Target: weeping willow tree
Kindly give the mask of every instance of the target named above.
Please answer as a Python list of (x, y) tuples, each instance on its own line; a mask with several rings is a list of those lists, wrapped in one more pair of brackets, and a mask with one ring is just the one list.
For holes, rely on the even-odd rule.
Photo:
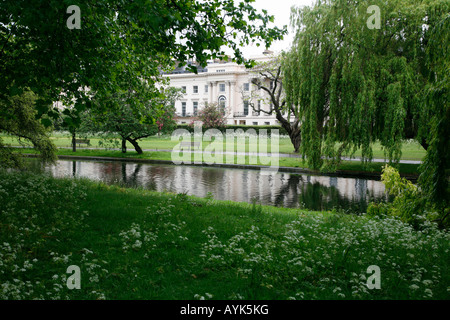
[[(372, 146), (375, 141), (380, 141), (390, 162), (398, 162), (401, 156), (402, 141), (415, 138), (428, 152), (421, 170), (421, 185), (425, 195), (441, 203), (441, 208), (448, 207), (450, 119), (449, 98), (449, 24), (450, 0), (430, 0), (426, 1), (406, 0), (380, 1), (324, 0), (311, 7), (292, 9), (291, 22), (296, 29), (295, 41), (283, 64), (285, 90), (287, 103), (297, 109), (302, 121), (302, 140), (301, 151), (311, 167), (318, 169), (335, 169), (344, 154), (353, 155), (359, 148), (362, 152), (362, 159), (365, 165), (372, 160)], [(379, 8), (379, 24), (377, 27), (377, 11), (371, 11)]]
[[(430, 84), (439, 81), (430, 65), (429, 54), (444, 44), (432, 40), (435, 27), (448, 17), (449, 1), (422, 1), (404, 0), (363, 2), (359, 1), (326, 0), (317, 2), (313, 7), (293, 9), (291, 21), (296, 30), (296, 37), (292, 48), (283, 63), (284, 81), (287, 103), (295, 107), (302, 118), (302, 153), (313, 168), (335, 168), (344, 154), (352, 154), (360, 148), (364, 164), (372, 160), (372, 146), (375, 141), (380, 141), (390, 162), (398, 162), (401, 156), (401, 144), (404, 139), (415, 139), (427, 150), (432, 139), (430, 119), (437, 114), (435, 109), (444, 106), (431, 107), (425, 92)], [(368, 9), (370, 5), (376, 5), (380, 11), (380, 28), (372, 28), (370, 22), (377, 17)]]
[(430, 77), (430, 81), (427, 85), (425, 92), (425, 100), (431, 116), (429, 119), (430, 131), (430, 139), (429, 146), (425, 160), (421, 168), (420, 184), (423, 191), (438, 207), (442, 214), (442, 222), (449, 218), (450, 210), (450, 189), (449, 185), (450, 175), (450, 66), (450, 10), (447, 6), (447, 14), (434, 27), (431, 31), (431, 35), (427, 49), (427, 64), (431, 70)]

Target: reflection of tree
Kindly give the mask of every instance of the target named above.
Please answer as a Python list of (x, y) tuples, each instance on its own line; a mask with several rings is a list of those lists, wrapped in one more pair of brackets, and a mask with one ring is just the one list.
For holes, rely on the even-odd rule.
[(356, 179), (356, 186), (355, 191), (359, 193), (354, 195), (350, 198), (342, 195), (337, 187), (337, 178), (330, 176), (330, 186), (323, 185), (319, 182), (311, 182), (311, 179), (305, 179), (300, 175), (290, 175), (286, 183), (281, 186), (276, 196), (274, 205), (278, 206), (295, 207), (301, 207), (306, 209), (319, 211), (324, 210), (332, 210), (333, 208), (342, 209), (352, 212), (358, 213), (366, 211), (368, 203), (366, 198), (366, 184), (358, 179)]
[(42, 162), (37, 159), (31, 158), (26, 158), (26, 169), (32, 172), (41, 173), (44, 171), (45, 167), (45, 166)]
[[(304, 183), (302, 175), (289, 175), (287, 183), (283, 184), (280, 189), (277, 193), (275, 199), (275, 205), (278, 206), (293, 207), (297, 207), (298, 203), (296, 199), (298, 198), (298, 186)], [(292, 196), (288, 195), (292, 192)]]
[[(227, 176), (225, 171), (221, 169), (202, 168), (202, 169), (198, 168), (200, 174), (199, 175), (201, 178), (201, 183), (200, 181), (196, 183), (191, 183), (197, 188), (201, 186), (203, 190), (201, 190), (205, 197), (208, 192), (210, 192), (218, 199), (225, 199), (225, 193), (232, 193), (232, 189), (227, 185), (228, 183), (225, 178)], [(241, 177), (242, 181), (245, 181), (246, 177)], [(197, 177), (192, 177), (196, 180)]]
[[(174, 177), (172, 176), (169, 177), (167, 173), (168, 171), (166, 167), (162, 166), (149, 166), (148, 165), (146, 174), (148, 178), (145, 188), (149, 190), (160, 191), (170, 190), (171, 189), (165, 187), (164, 182), (168, 182), (169, 183), (174, 180)], [(160, 189), (158, 189), (158, 186), (156, 182), (158, 179), (164, 183), (160, 183)]]
[(341, 208), (346, 209), (353, 206), (353, 201), (342, 196), (339, 191), (336, 187), (328, 187), (324, 186), (318, 182), (310, 183), (300, 186), (301, 190), (299, 201), (305, 208), (312, 210), (330, 210), (334, 208)]
[(329, 187), (321, 184), (318, 182), (301, 185), (301, 191), (299, 201), (306, 208), (312, 210), (332, 210), (333, 208), (345, 210), (356, 213), (361, 213), (366, 211), (368, 203), (366, 201), (365, 192), (360, 189), (355, 189), (356, 192), (363, 192), (359, 194), (355, 194), (350, 198), (346, 196), (342, 196), (338, 188), (334, 186)]
[(134, 166), (134, 171), (128, 177), (127, 174), (127, 166), (128, 164), (124, 162), (121, 163), (122, 180), (123, 184), (128, 187), (136, 187), (141, 185), (141, 184), (138, 180), (138, 175), (142, 167), (142, 164), (133, 164)]

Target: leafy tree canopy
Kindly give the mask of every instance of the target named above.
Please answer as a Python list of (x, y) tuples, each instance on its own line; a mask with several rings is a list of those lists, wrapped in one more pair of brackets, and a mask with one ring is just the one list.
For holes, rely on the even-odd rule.
[[(6, 132), (22, 140), (30, 141), (41, 154), (44, 161), (51, 162), (56, 159), (55, 153), (57, 148), (51, 142), (49, 138), (49, 130), (39, 122), (36, 119), (35, 101), (37, 96), (32, 92), (28, 90), (19, 95), (15, 95), (6, 101), (0, 101), (0, 110), (5, 110), (0, 118), (0, 132)], [(0, 137), (0, 167), (18, 167), (22, 165), (21, 157), (5, 145)]]
[[(37, 97), (35, 104), (39, 117), (46, 113), (50, 118), (40, 118), (47, 125), (51, 125), (51, 119), (58, 119), (61, 111), (52, 104), (57, 101), (72, 108), (66, 114), (69, 126), (76, 125), (76, 117), (79, 112), (92, 108), (92, 101), (98, 102), (94, 106), (107, 112), (108, 101), (119, 91), (130, 90), (137, 92), (145, 83), (150, 89), (145, 93), (151, 93), (160, 79), (162, 69), (173, 67), (174, 61), (184, 63), (188, 60), (194, 60), (205, 67), (208, 59), (223, 56), (223, 46), (233, 48), (235, 61), (249, 65), (244, 59), (238, 46), (255, 42), (270, 45), (273, 41), (281, 38), (285, 30), (267, 27), (274, 18), (265, 12), (257, 12), (252, 6), (253, 0), (244, 0), (237, 4), (232, 0), (155, 0), (149, 1), (95, 0), (76, 3), (80, 10), (80, 29), (69, 29), (67, 23), (74, 13), (66, 10), (75, 3), (67, 0), (5, 0), (0, 3), (0, 119), (6, 119), (9, 100), (27, 90), (31, 90)], [(136, 103), (134, 111), (143, 106)], [(153, 91), (158, 98), (157, 90)]]
[(0, 97), (13, 96), (27, 86), (40, 97), (40, 113), (46, 112), (53, 101), (67, 101), (66, 105), (71, 105), (74, 99), (80, 109), (92, 95), (106, 95), (116, 92), (118, 80), (134, 81), (133, 85), (140, 86), (139, 82), (143, 80), (152, 85), (158, 80), (161, 68), (171, 66), (174, 60), (182, 62), (192, 59), (205, 66), (207, 60), (222, 55), (223, 46), (232, 47), (238, 62), (245, 62), (238, 45), (264, 41), (267, 45), (283, 36), (284, 30), (267, 27), (274, 18), (266, 13), (259, 13), (251, 5), (252, 0), (245, 0), (236, 5), (233, 0), (194, 1), (190, 0), (161, 0), (145, 1), (97, 0), (80, 2), (81, 29), (69, 29), (65, 23), (70, 16), (66, 11), (73, 1), (50, 0), (9, 0), (1, 2), (0, 9)]
[(138, 144), (138, 140), (161, 133), (168, 133), (176, 127), (176, 122), (173, 120), (175, 113), (174, 103), (183, 96), (180, 88), (168, 87), (163, 87), (159, 88), (159, 94), (151, 90), (153, 97), (151, 100), (147, 100), (149, 88), (145, 86), (137, 91), (118, 91), (107, 101), (102, 101), (102, 103), (107, 103), (108, 112), (100, 112), (95, 108), (88, 110), (83, 114), (82, 121), (82, 130), (86, 132), (103, 135), (107, 139), (120, 137), (122, 141), (122, 152), (126, 153), (126, 141), (130, 142), (138, 153), (142, 155), (143, 151)]

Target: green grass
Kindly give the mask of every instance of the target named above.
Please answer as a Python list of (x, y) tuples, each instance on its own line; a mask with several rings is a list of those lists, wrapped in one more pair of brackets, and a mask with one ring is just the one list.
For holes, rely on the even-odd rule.
[[(163, 136), (161, 137), (153, 137), (142, 139), (139, 143), (142, 149), (161, 150), (171, 150), (180, 142), (172, 141), (170, 136)], [(416, 141), (404, 141), (402, 148), (402, 160), (422, 160), (426, 153), (426, 152)], [(68, 134), (54, 133), (51, 139), (57, 147), (71, 147), (71, 139)], [(293, 153), (293, 148), (289, 138), (281, 138), (279, 141), (279, 153)], [(373, 144), (373, 157), (376, 159), (384, 159), (385, 157), (382, 146), (378, 142)], [(88, 136), (87, 138), (91, 140), (91, 147), (96, 148), (104, 148), (106, 142), (94, 136)], [(4, 142), (15, 146), (20, 145), (19, 141), (13, 137), (3, 135)], [(247, 138), (245, 146), (247, 151), (249, 150), (250, 146), (256, 150), (259, 150), (259, 146), (251, 143)], [(111, 148), (120, 148), (119, 142), (117, 139), (115, 143), (108, 143), (107, 146)], [(223, 150), (232, 149), (233, 145), (224, 142)], [(211, 142), (205, 141), (203, 143), (203, 149), (207, 148)], [(354, 155), (354, 157), (361, 157), (361, 152), (359, 149)], [(131, 144), (127, 142), (127, 148), (130, 150), (134, 150)], [(269, 153), (271, 149), (271, 142), (269, 138), (268, 143)], [(233, 149), (237, 151), (237, 142)]]
[[(140, 155), (134, 151), (130, 151), (125, 154), (119, 151), (111, 150), (98, 150), (78, 149), (75, 153), (68, 149), (58, 149), (57, 155), (62, 156), (100, 157), (105, 157), (121, 159), (142, 159), (155, 160), (172, 161), (172, 156), (170, 152), (145, 152)], [(338, 169), (342, 171), (356, 172), (364, 172), (381, 173), (384, 163), (375, 162), (371, 163), (364, 167), (362, 163), (358, 161), (342, 161)], [(307, 162), (297, 158), (279, 158), (279, 167), (288, 167), (309, 169)], [(247, 155), (242, 163), (236, 160), (230, 164), (262, 165), (266, 166), (275, 165), (276, 163), (270, 162), (270, 158), (264, 157), (258, 158), (256, 162), (252, 162)], [(419, 165), (415, 164), (404, 164), (402, 163), (398, 165), (398, 169), (401, 174), (412, 175), (417, 175)], [(37, 154), (37, 152), (33, 149), (24, 148), (15, 150), (17, 152), (32, 154)], [(195, 161), (195, 155), (191, 153), (190, 159), (193, 164)], [(226, 155), (223, 158), (223, 163), (231, 163), (226, 161)]]
[[(0, 299), (202, 299), (371, 299), (449, 299), (449, 235), (431, 226), (419, 232), (393, 218), (373, 219), (363, 216), (350, 216), (332, 212), (314, 212), (219, 201), (112, 186), (76, 179), (60, 179), (20, 172), (0, 172)], [(71, 264), (81, 267), (81, 290), (68, 290), (66, 286), (66, 270)], [(366, 285), (367, 269), (372, 264), (381, 268), (381, 290), (369, 290)]]

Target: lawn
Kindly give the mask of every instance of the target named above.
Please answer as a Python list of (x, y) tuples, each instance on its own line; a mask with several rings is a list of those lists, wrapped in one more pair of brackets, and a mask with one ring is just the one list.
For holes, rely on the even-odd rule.
[[(365, 216), (342, 215), (336, 212), (312, 212), (195, 198), (180, 194), (157, 193), (139, 189), (128, 189), (75, 179), (59, 179), (22, 172), (0, 171), (0, 282), (0, 299), (175, 299), (179, 300), (200, 299), (396, 299), (449, 299), (449, 234), (430, 225), (419, 232), (395, 218), (371, 219)], [(70, 290), (66, 287), (67, 269), (71, 264), (81, 268), (81, 290)], [(367, 289), (368, 266), (379, 266), (381, 273), (381, 289)]]
[[(172, 141), (170, 136), (155, 137), (157, 136), (144, 139), (142, 139), (139, 143), (142, 149), (157, 150), (171, 150), (180, 142)], [(404, 141), (402, 148), (402, 160), (422, 160), (426, 153), (426, 151), (415, 141)], [(121, 146), (118, 140), (112, 141), (107, 141), (94, 136), (89, 136), (86, 138), (90, 139), (91, 147), (96, 148), (103, 148), (107, 147), (112, 148), (120, 148)], [(68, 134), (60, 133), (54, 133), (51, 139), (57, 147), (71, 147), (71, 138)], [(279, 139), (279, 153), (289, 153), (293, 154), (293, 148), (289, 138), (283, 137)], [(385, 157), (383, 149), (379, 142), (373, 144), (373, 157), (377, 159), (384, 159)], [(235, 143), (235, 145), (223, 141), (223, 151), (233, 150), (237, 151), (238, 146), (243, 148), (242, 144)], [(247, 151), (252, 150), (259, 151), (259, 146), (246, 138), (245, 147)], [(5, 142), (15, 146), (20, 145), (17, 139), (9, 136), (2, 136)], [(205, 140), (203, 143), (203, 149), (207, 148), (211, 142)], [(361, 157), (361, 151), (359, 150), (355, 152), (354, 157)], [(131, 144), (127, 141), (127, 147), (130, 151), (134, 150)], [(267, 143), (269, 153), (271, 149), (271, 140), (269, 139)]]
[[(141, 155), (137, 154), (130, 144), (128, 147), (128, 152), (125, 154), (112, 148), (119, 148), (119, 141), (109, 141), (102, 140), (97, 137), (88, 137), (91, 141), (91, 147), (100, 149), (92, 150), (81, 148), (77, 148), (76, 154), (69, 149), (71, 141), (70, 137), (66, 134), (62, 133), (54, 133), (52, 140), (59, 149), (57, 154), (65, 156), (102, 157), (121, 158), (142, 159), (172, 161), (172, 153), (163, 150), (172, 150), (179, 142), (175, 141), (171, 141), (171, 137), (167, 136), (146, 138), (139, 143), (143, 149), (161, 150), (159, 151), (146, 151)], [(383, 163), (376, 162), (363, 166), (361, 162), (357, 161), (342, 161), (338, 169), (342, 171), (361, 172), (363, 171), (377, 173), (381, 173)], [(421, 160), (425, 154), (424, 150), (417, 142), (411, 141), (405, 141), (402, 148), (402, 160)], [(259, 157), (256, 159), (251, 159), (247, 156), (238, 160), (237, 157), (232, 162), (228, 161), (226, 156), (222, 156), (218, 163), (231, 163), (253, 165), (277, 166), (277, 162), (271, 162), (271, 157)], [(283, 167), (301, 168), (308, 169), (308, 164), (300, 158), (279, 157), (278, 166)], [(413, 175), (417, 175), (419, 166), (416, 164), (401, 164), (397, 167), (401, 174)], [(280, 153), (291, 153), (292, 146), (289, 138), (281, 138), (279, 142)], [(7, 136), (1, 136), (5, 143), (9, 143), (14, 146), (29, 146), (29, 144), (21, 144), (14, 138)], [(384, 158), (383, 152), (379, 143), (374, 143), (374, 158)], [(35, 150), (28, 149), (18, 149), (19, 152), (28, 153), (35, 153)], [(251, 141), (247, 139), (245, 147), (248, 153)], [(206, 141), (203, 144), (203, 149), (207, 148), (210, 142)], [(190, 158), (191, 162), (195, 162), (195, 156), (193, 153)], [(225, 142), (223, 151), (227, 151), (227, 146)], [(355, 157), (361, 154), (356, 152)]]

